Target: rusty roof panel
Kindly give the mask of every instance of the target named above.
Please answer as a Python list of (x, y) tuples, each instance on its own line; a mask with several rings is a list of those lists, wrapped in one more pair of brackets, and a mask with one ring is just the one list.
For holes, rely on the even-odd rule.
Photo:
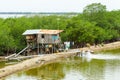
[(26, 35), (39, 34), (58, 34), (64, 31), (62, 30), (54, 30), (42, 29), (34, 29), (32, 30), (27, 30), (21, 35)]
[(62, 30), (53, 30), (41, 29), (40, 32), (42, 34), (58, 34), (64, 31)]

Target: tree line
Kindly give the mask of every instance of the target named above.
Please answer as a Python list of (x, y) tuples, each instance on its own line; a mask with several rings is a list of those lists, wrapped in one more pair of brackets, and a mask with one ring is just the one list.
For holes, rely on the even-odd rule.
[(89, 5), (88, 5), (84, 8), (82, 13), (75, 15), (77, 16), (63, 15), (55, 15), (43, 16), (37, 15), (29, 17), (25, 16), (13, 18), (5, 18), (7, 19), (0, 18), (0, 55), (5, 55), (8, 53), (12, 53), (20, 51), (20, 50), (26, 46), (26, 44), (25, 37), (21, 35), (25, 30), (30, 29), (60, 29), (65, 31), (62, 33), (61, 34), (62, 41), (74, 41), (76, 46), (82, 47), (86, 44), (88, 43), (92, 45), (95, 44), (106, 43), (116, 41), (120, 39), (120, 10), (112, 11), (108, 11), (106, 10), (106, 6), (101, 4), (102, 3), (93, 3)]

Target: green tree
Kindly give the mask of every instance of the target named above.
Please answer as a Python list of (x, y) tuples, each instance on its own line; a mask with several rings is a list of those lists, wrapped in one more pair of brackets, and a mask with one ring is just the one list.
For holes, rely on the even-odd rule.
[(93, 3), (85, 7), (83, 11), (84, 19), (87, 20), (91, 22), (96, 22), (96, 25), (101, 27), (105, 27), (106, 25), (106, 15), (105, 17), (106, 13), (106, 6), (101, 4), (102, 3)]

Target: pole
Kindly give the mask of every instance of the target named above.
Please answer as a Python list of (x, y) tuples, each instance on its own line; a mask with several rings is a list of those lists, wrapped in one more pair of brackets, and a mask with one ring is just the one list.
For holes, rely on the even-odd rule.
[(38, 44), (38, 50), (37, 48), (38, 52), (37, 50), (39, 56), (39, 42)]

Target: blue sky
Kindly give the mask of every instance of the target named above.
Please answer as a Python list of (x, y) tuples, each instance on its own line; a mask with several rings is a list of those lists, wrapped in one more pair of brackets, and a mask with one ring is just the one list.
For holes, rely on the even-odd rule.
[(100, 3), (104, 5), (106, 5), (107, 9), (107, 10), (111, 11), (112, 10), (116, 10), (120, 9), (120, 0), (1, 0), (0, 3), (0, 12), (82, 12), (84, 7), (89, 4), (94, 3)]

